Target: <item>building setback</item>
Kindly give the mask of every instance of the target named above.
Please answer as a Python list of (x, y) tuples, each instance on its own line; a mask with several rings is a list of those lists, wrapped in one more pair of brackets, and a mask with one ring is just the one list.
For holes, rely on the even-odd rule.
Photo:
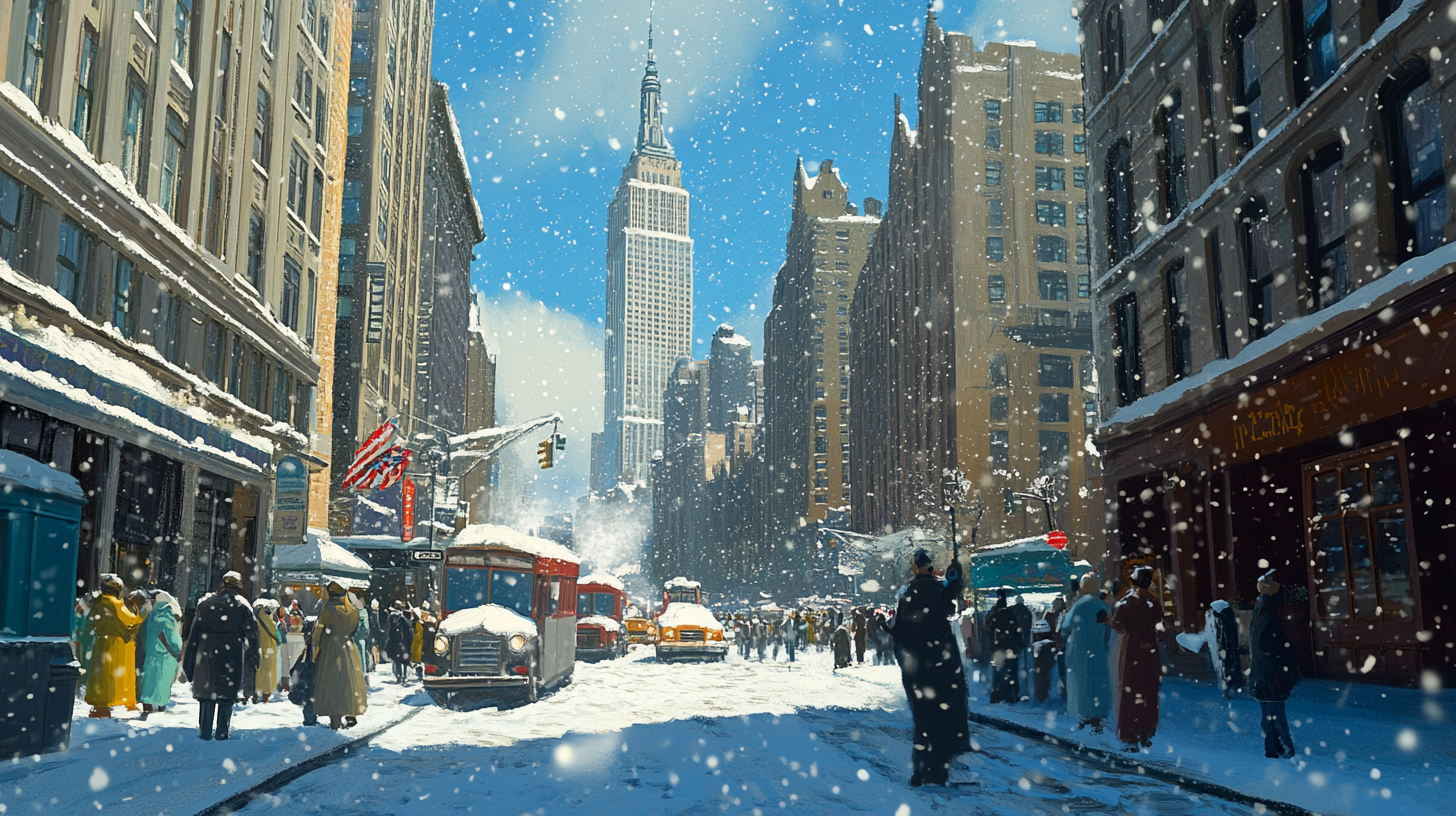
[(867, 198), (863, 216), (848, 198), (848, 189), (831, 159), (824, 159), (815, 176), (809, 176), (800, 159), (794, 173), (792, 219), (786, 242), (786, 260), (776, 276), (773, 304), (765, 322), (764, 366), (765, 456), (770, 468), (770, 528), (777, 537), (801, 528), (800, 521), (823, 521), (830, 509), (846, 506), (849, 491), (850, 331), (849, 307), (879, 221), (880, 202)]
[(1456, 473), (1452, 451), (1456, 412), (1450, 393), (1456, 289), (1448, 244), (1455, 233), (1448, 187), (1456, 129), (1445, 64), (1430, 60), (1456, 46), (1451, 26), (1427, 21), (1446, 10), (1439, 4), (1274, 3), (1186, 4), (1157, 25), (1141, 8), (1097, 0), (1082, 7), (1090, 150), (1096, 336), (1107, 419), (1101, 427), (1110, 533), (1109, 578), (1124, 585), (1133, 565), (1156, 568), (1171, 636), (1203, 625), (1205, 610), (1217, 599), (1245, 608), (1256, 598), (1255, 579), (1272, 568), (1285, 588), (1287, 625), (1307, 671), (1331, 678), (1414, 684), (1429, 670), (1452, 682), (1456, 643), (1450, 618), (1456, 567), (1446, 542), (1456, 517), (1448, 498)]
[(603, 493), (618, 483), (646, 482), (652, 456), (663, 448), (663, 394), (677, 360), (691, 355), (693, 312), (693, 244), (689, 228), (690, 195), (682, 186), (681, 167), (666, 137), (659, 80), (649, 32), (647, 64), (641, 87), (639, 135), (609, 208), (606, 289), (605, 413), (601, 441), (594, 439), (593, 492)]
[[(866, 533), (942, 524), (940, 482), (945, 468), (960, 468), (973, 487), (967, 503), (983, 506), (978, 542), (986, 544), (1047, 532), (1043, 507), (1035, 503), (1009, 515), (1002, 513), (1004, 491), (1050, 490), (1056, 526), (1067, 532), (1078, 558), (1101, 552), (1100, 481), (1087, 443), (1096, 387), (1091, 357), (1091, 321), (1086, 242), (1080, 62), (1075, 57), (1021, 45), (991, 43), (978, 52), (968, 35), (943, 31), (929, 14), (921, 65), (918, 130), (896, 107), (891, 152), (888, 206), (852, 300), (850, 503), (854, 529)], [(962, 512), (961, 541), (969, 541), (974, 513)]]
[[(285, 457), (298, 457), (313, 474), (328, 467), (327, 426), (319, 425), (313, 396), (329, 376), (331, 352), (319, 323), (334, 312), (326, 267), (336, 248), (337, 185), (332, 177), (343, 149), (343, 130), (330, 119), (336, 75), (351, 22), (348, 2), (253, 4), (159, 1), (146, 6), (3, 2), (0, 17), (9, 23), (0, 39), (0, 132), (7, 134), (0, 167), (0, 353), (0, 433), (4, 446), (77, 476), (88, 496), (79, 539), (78, 588), (92, 589), (100, 573), (117, 572), (128, 585), (160, 586), (189, 604), (235, 569), (256, 589), (267, 584), (261, 570), (270, 524), (274, 470)], [(279, 544), (301, 541), (307, 506), (286, 525), (273, 518), (273, 537)]]

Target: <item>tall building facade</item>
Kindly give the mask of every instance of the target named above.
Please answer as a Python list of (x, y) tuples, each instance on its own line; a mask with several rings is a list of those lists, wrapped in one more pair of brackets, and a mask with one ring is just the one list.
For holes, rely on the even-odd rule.
[[(1067, 532), (1078, 557), (1101, 552), (1098, 468), (1089, 441), (1096, 388), (1091, 357), (1091, 305), (1086, 251), (1085, 168), (1079, 59), (1022, 45), (991, 43), (978, 51), (968, 35), (943, 31), (930, 13), (922, 55), (917, 129), (896, 107), (887, 208), (851, 304), (853, 376), (851, 383), (851, 508), (855, 529), (869, 534), (915, 526), (942, 526), (940, 483), (945, 469), (958, 467), (973, 485), (967, 502), (985, 507), (978, 542), (990, 543), (1047, 532), (1042, 506), (1003, 515), (1003, 490), (1050, 493), (1056, 526)], [(956, 531), (967, 542), (969, 527)]]
[(600, 464), (593, 465), (598, 490), (608, 489), (620, 481), (630, 484), (647, 480), (650, 461), (663, 444), (663, 394), (677, 360), (691, 355), (693, 312), (693, 242), (690, 236), (689, 193), (683, 188), (680, 165), (666, 137), (660, 84), (650, 34), (647, 64), (641, 87), (639, 132), (636, 145), (609, 208), (606, 303), (605, 405)]
[[(486, 333), (479, 319), (478, 293), (474, 293), (469, 307), (464, 389), (464, 404), (463, 430), (467, 432), (496, 426), (496, 381), (497, 361), (488, 344)], [(494, 475), (497, 470), (497, 462), (493, 457), (490, 461), (473, 466), (468, 461), (462, 464), (463, 471), (457, 474), (461, 480), (460, 499), (470, 504), (465, 523), (486, 523), (492, 521)]]
[(733, 423), (751, 421), (756, 410), (757, 382), (754, 373), (754, 362), (750, 341), (737, 333), (733, 327), (725, 323), (720, 325), (711, 339), (709, 371), (707, 429), (725, 434)]
[[(423, 223), (431, 89), (430, 66), (434, 11), (434, 0), (378, 0), (356, 5), (350, 48), (347, 118), (348, 147), (343, 178), (335, 356), (340, 362), (334, 373), (333, 457), (347, 463), (364, 437), (385, 420), (398, 415), (406, 435), (424, 430), (428, 412), (419, 402), (416, 365), (423, 260), (427, 244)], [(344, 469), (334, 469), (330, 527), (341, 534), (353, 531), (356, 502), (337, 488)]]
[(1207, 607), (1220, 600), (1246, 607), (1257, 596), (1257, 578), (1272, 568), (1284, 587), (1286, 626), (1307, 673), (1332, 678), (1414, 685), (1427, 672), (1456, 681), (1456, 637), (1450, 617), (1456, 568), (1446, 543), (1456, 516), (1448, 497), (1456, 476), (1456, 407), (1450, 390), (1456, 291), (1451, 246), (1456, 230), (1449, 186), (1456, 122), (1441, 54), (1456, 47), (1440, 3), (1271, 2), (1265, 0), (1155, 7), (1094, 0), (1081, 13), (1087, 91), (1095, 332), (1101, 376), (1110, 579), (1124, 583), (1136, 564), (1155, 567), (1169, 634), (1201, 627)]
[(845, 506), (849, 492), (850, 332), (849, 308), (877, 226), (879, 202), (866, 200), (866, 214), (860, 214), (831, 159), (824, 159), (814, 177), (807, 174), (801, 159), (795, 171), (791, 224), (786, 243), (786, 259), (776, 278), (773, 304), (765, 322), (764, 376), (766, 441), (766, 457), (771, 466), (771, 515), (774, 529), (784, 534), (801, 526), (798, 520), (821, 521), (830, 509)]
[(329, 266), (336, 248), (343, 130), (334, 114), (351, 12), (348, 2), (243, 4), (225, 0), (90, 4), (6, 0), (0, 4), (0, 130), (5, 136), (0, 162), (0, 321), (0, 436), (4, 446), (76, 476), (88, 495), (80, 532), (77, 586), (90, 590), (101, 573), (116, 573), (130, 586), (160, 586), (189, 604), (235, 569), (257, 590), (265, 586), (269, 533), (276, 544), (301, 543), (310, 508), (302, 496), (285, 519), (274, 506), (274, 480), (281, 463), (296, 456), (308, 476), (329, 466), (328, 427), (316, 413), (315, 394), (328, 386), (332, 350), (323, 321), (333, 313)]

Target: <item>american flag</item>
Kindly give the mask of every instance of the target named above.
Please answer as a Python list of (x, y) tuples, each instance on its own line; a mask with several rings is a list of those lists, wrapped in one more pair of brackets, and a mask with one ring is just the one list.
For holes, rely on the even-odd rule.
[(395, 445), (383, 452), (364, 472), (352, 486), (356, 489), (365, 490), (373, 489), (382, 490), (391, 487), (403, 477), (412, 459), (412, 450)]
[(365, 474), (371, 470), (371, 466), (389, 449), (389, 445), (397, 429), (399, 417), (394, 417), (383, 424), (370, 435), (356, 452), (343, 480), (342, 488), (358, 487)]

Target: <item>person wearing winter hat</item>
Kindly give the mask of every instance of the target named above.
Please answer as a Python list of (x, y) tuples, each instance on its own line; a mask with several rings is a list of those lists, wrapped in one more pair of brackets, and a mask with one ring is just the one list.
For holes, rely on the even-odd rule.
[(230, 570), (224, 575), (218, 591), (203, 597), (197, 607), (183, 655), (182, 667), (193, 688), (193, 697), (199, 701), (199, 735), (202, 740), (229, 740), (233, 705), (251, 693), (249, 669), (256, 670), (260, 659), (258, 626), (251, 607), (243, 594), (241, 576)]
[(1115, 605), (1111, 621), (1112, 628), (1123, 634), (1119, 658), (1119, 695), (1116, 713), (1117, 736), (1125, 744), (1124, 749), (1132, 752), (1149, 747), (1158, 725), (1160, 684), (1162, 671), (1156, 632), (1163, 618), (1162, 601), (1150, 590), (1155, 573), (1150, 566), (1138, 566), (1131, 572), (1132, 589)]
[(171, 703), (171, 690), (176, 678), (183, 646), (180, 634), (181, 605), (171, 594), (158, 589), (153, 593), (151, 610), (140, 631), (139, 640), (143, 653), (142, 681), (138, 697), (143, 707), (141, 719), (145, 720), (151, 712), (164, 710)]
[(1285, 630), (1283, 616), (1278, 612), (1283, 600), (1283, 593), (1275, 571), (1271, 569), (1258, 579), (1256, 586), (1259, 593), (1251, 618), (1249, 631), (1250, 653), (1249, 688), (1251, 695), (1260, 703), (1266, 758), (1294, 757), (1295, 751), (1285, 711), (1287, 701), (1293, 688), (1301, 679), (1297, 652)]
[(344, 586), (333, 580), (327, 587), (329, 597), (320, 612), (314, 633), (314, 653), (315, 669), (313, 694), (314, 708), (317, 715), (329, 718), (329, 727), (334, 730), (354, 725), (367, 706), (367, 689), (360, 656), (354, 640), (360, 619), (360, 610), (349, 603)]
[(144, 620), (122, 599), (124, 587), (120, 578), (113, 574), (100, 575), (101, 592), (90, 605), (89, 626), (95, 637), (88, 667), (86, 701), (93, 706), (89, 716), (93, 718), (110, 718), (112, 706), (123, 705), (132, 709), (136, 705), (135, 638)]

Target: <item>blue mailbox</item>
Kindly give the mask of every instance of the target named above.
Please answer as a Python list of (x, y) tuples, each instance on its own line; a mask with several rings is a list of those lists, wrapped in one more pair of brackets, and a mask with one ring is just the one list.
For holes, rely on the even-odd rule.
[(67, 749), (79, 667), (72, 654), (70, 636), (75, 596), (81, 510), (87, 499), (74, 477), (12, 451), (0, 451), (0, 759)]

